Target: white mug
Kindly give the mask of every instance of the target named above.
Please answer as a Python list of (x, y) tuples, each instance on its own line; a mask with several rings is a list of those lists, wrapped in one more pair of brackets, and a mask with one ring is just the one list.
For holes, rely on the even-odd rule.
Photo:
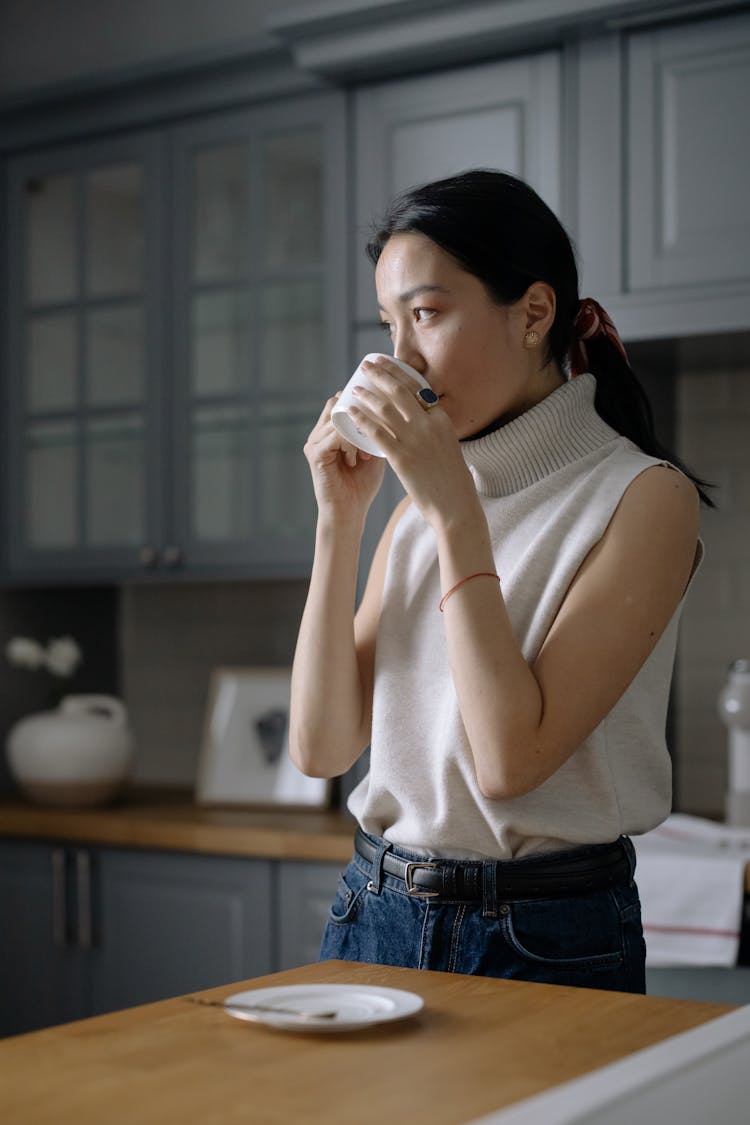
[(385, 457), (385, 455), (372, 439), (359, 430), (348, 411), (349, 407), (357, 405), (357, 398), (352, 393), (355, 386), (368, 388), (370, 385), (368, 376), (362, 368), (362, 363), (383, 357), (398, 365), (404, 372), (414, 378), (419, 384), (420, 388), (428, 388), (429, 384), (420, 373), (405, 362), (395, 357), (378, 353), (368, 353), (360, 363), (346, 385), (331, 412), (331, 419), (336, 430), (349, 442), (358, 448), (375, 456)]

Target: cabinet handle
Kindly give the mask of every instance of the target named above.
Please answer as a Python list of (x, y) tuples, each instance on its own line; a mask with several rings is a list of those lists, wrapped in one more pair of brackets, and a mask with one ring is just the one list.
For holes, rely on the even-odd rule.
[(84, 950), (89, 950), (93, 947), (92, 920), (91, 863), (89, 852), (84, 850), (79, 850), (76, 854), (77, 892), (77, 917), (78, 947)]
[(164, 548), (162, 555), (162, 561), (165, 566), (174, 568), (181, 564), (183, 557), (182, 549), (176, 545), (169, 545)]
[(52, 927), (53, 944), (57, 947), (64, 947), (67, 943), (66, 865), (65, 851), (61, 848), (54, 848), (51, 855), (52, 877), (52, 904), (53, 908)]
[(139, 553), (139, 560), (142, 565), (147, 568), (152, 568), (156, 566), (158, 561), (158, 556), (157, 551), (152, 547), (147, 545), (140, 548)]

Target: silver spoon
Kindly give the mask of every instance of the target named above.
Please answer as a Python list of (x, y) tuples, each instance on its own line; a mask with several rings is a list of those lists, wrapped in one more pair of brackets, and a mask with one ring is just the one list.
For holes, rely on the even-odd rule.
[(198, 997), (189, 996), (184, 999), (201, 1006), (216, 1007), (226, 1010), (236, 1010), (251, 1013), (255, 1012), (288, 1015), (307, 1020), (327, 1020), (336, 1018), (338, 1011), (306, 1011), (274, 1005), (233, 1003), (235, 1002), (205, 999)]

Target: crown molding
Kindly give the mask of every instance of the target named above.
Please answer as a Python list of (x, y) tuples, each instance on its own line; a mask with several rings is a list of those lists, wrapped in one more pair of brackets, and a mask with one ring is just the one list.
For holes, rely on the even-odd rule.
[(216, 49), (89, 76), (79, 81), (47, 86), (0, 100), (0, 152), (8, 152), (52, 142), (71, 135), (93, 135), (128, 128), (155, 125), (193, 113), (215, 111), (256, 101), (331, 88), (327, 80), (298, 67), (286, 47), (271, 35), (263, 35), (225, 49)]
[(695, 15), (714, 14), (738, 5), (724, 0), (309, 0), (282, 8), (268, 17), (267, 30), (287, 46), (300, 69), (343, 81), (365, 80), (427, 67), (498, 56), (585, 35), (638, 27)]

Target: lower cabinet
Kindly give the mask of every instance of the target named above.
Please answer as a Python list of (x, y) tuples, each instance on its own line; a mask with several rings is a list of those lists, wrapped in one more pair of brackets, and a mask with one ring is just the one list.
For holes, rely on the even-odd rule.
[(265, 906), (270, 900), (271, 868), (267, 862), (211, 856), (105, 850), (93, 854), (92, 887), (99, 893), (92, 912), (95, 921), (90, 952), (90, 1011), (92, 1015), (272, 971), (271, 919)]
[(68, 940), (65, 924), (70, 905), (66, 900), (66, 872), (63, 866), (67, 858), (61, 850), (39, 845), (3, 844), (0, 848), (0, 1034), (5, 1035), (27, 1031), (76, 1018), (80, 1013), (80, 998), (83, 992), (82, 973), (84, 966), (78, 947)]
[(278, 905), (278, 969), (285, 969), (317, 961), (322, 935), (336, 888), (341, 867), (335, 864), (287, 861), (278, 865), (278, 877), (275, 883)]
[(647, 994), (657, 996), (664, 996), (678, 999), (695, 1000), (738, 1005), (750, 1004), (750, 967), (742, 966), (730, 967), (687, 967), (654, 968), (646, 970)]
[(130, 849), (10, 842), (0, 844), (0, 1035), (8, 1035), (236, 981), (315, 960), (327, 908), (335, 890), (338, 868), (335, 864), (295, 863)]

